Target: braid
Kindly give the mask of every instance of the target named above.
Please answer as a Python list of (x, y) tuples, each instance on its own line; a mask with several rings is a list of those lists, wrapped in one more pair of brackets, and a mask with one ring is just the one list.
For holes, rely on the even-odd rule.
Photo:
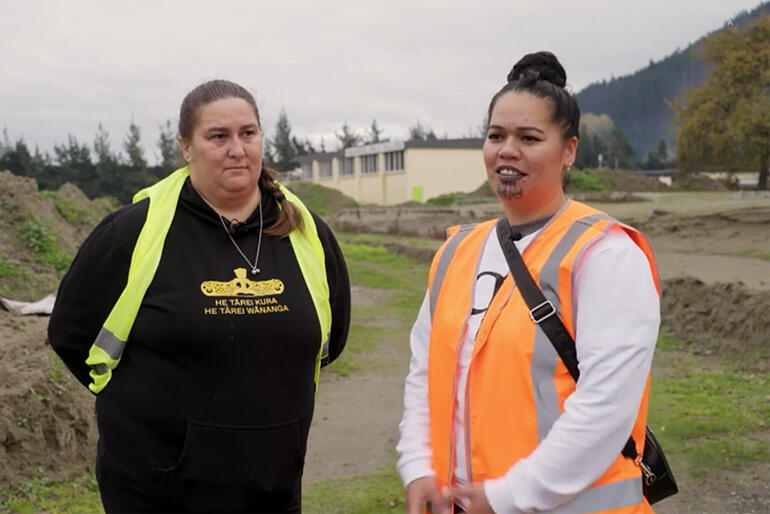
[(286, 199), (285, 195), (281, 191), (277, 183), (275, 182), (274, 173), (271, 169), (263, 166), (261, 172), (259, 181), (262, 189), (273, 196), (278, 204), (280, 211), (279, 216), (275, 223), (264, 231), (268, 234), (283, 237), (287, 236), (291, 231), (297, 228), (302, 228), (303, 220), (299, 211), (296, 206)]

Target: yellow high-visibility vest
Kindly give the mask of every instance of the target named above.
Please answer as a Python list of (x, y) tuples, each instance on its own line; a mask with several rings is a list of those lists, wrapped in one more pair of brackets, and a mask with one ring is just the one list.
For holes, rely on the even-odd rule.
[[(104, 389), (112, 377), (112, 372), (118, 365), (144, 296), (155, 274), (161, 258), (164, 242), (174, 216), (180, 192), (189, 173), (186, 165), (153, 185), (138, 192), (133, 199), (134, 203), (149, 197), (149, 206), (146, 219), (133, 250), (126, 286), (112, 309), (91, 347), (86, 362), (91, 368), (90, 375), (93, 380), (88, 389), (97, 394)], [(331, 320), (330, 294), (326, 273), (324, 251), (312, 216), (304, 204), (289, 190), (280, 185), (281, 192), (298, 208), (304, 222), (302, 229), (295, 229), (288, 236), (316, 310), (320, 327), (320, 344), (316, 362), (314, 380), (317, 388), (321, 359), (328, 355)]]

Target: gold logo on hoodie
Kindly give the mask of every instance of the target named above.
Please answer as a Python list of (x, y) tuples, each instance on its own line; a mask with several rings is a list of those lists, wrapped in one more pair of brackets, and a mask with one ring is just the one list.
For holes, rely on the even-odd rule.
[(204, 281), (201, 285), (201, 290), (204, 295), (214, 297), (231, 297), (235, 296), (246, 297), (256, 297), (281, 294), (284, 290), (284, 285), (282, 281), (278, 279), (273, 279), (258, 281), (251, 280), (247, 278), (247, 272), (245, 268), (234, 268), (235, 278), (227, 282), (219, 281)]

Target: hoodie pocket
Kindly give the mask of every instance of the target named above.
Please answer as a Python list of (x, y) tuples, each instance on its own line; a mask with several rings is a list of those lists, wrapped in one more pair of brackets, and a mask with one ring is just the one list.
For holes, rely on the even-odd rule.
[(171, 468), (158, 468), (153, 471), (153, 481), (155, 486), (163, 490), (191, 511), (257, 511), (279, 512), (298, 506), (303, 462), (297, 419), (281, 423), (259, 426), (225, 426), (188, 422), (182, 451), (177, 462)]

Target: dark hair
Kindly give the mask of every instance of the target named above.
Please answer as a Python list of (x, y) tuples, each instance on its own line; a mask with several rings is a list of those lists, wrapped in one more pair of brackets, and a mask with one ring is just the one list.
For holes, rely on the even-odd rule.
[(553, 107), (553, 120), (561, 125), (565, 138), (578, 137), (580, 118), (580, 111), (575, 97), (565, 89), (566, 81), (566, 72), (553, 53), (546, 51), (542, 51), (525, 55), (517, 62), (507, 77), (508, 83), (504, 86), (493, 97), (490, 103), (487, 116), (488, 124), (494, 107), (499, 97), (509, 92), (526, 91), (538, 97), (550, 100)]
[[(200, 108), (214, 101), (227, 98), (239, 98), (247, 102), (253, 109), (258, 123), (261, 127), (258, 107), (252, 94), (245, 88), (231, 81), (218, 79), (205, 82), (199, 85), (187, 94), (181, 103), (178, 128), (180, 137), (186, 140), (191, 139), (197, 121)], [(288, 235), (293, 229), (302, 227), (303, 220), (299, 211), (290, 201), (286, 200), (276, 181), (274, 172), (263, 164), (259, 181), (259, 187), (264, 191), (272, 194), (280, 207), (280, 214), (276, 222), (266, 229), (266, 233), (283, 237)]]

